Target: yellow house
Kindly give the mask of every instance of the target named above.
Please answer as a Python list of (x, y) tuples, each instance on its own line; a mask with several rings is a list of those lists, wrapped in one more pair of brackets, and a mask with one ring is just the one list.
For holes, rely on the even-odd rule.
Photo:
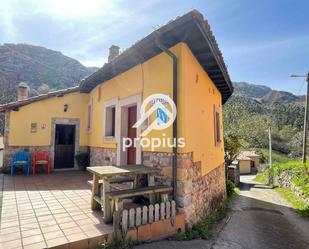
[[(37, 149), (49, 151), (53, 159), (52, 170), (79, 169), (73, 159), (77, 153), (90, 151), (90, 165), (116, 165), (141, 164), (162, 169), (160, 175), (156, 176), (156, 183), (171, 184), (174, 188), (173, 197), (185, 213), (188, 224), (192, 224), (220, 203), (225, 196), (224, 146), (223, 142), (222, 106), (234, 91), (220, 50), (207, 22), (199, 12), (194, 10), (159, 28), (120, 54), (117, 46), (111, 46), (109, 61), (99, 70), (82, 81), (78, 87), (29, 98), (22, 94), (19, 101), (0, 106), (0, 111), (5, 112), (5, 134), (4, 171), (10, 170), (10, 157), (15, 151), (26, 149), (31, 152)], [(142, 133), (158, 116), (158, 112), (152, 113), (140, 127), (132, 127), (142, 117), (141, 108), (144, 100), (154, 94), (169, 96), (174, 102), (177, 109), (177, 116), (172, 125), (163, 130), (151, 130), (145, 137), (152, 141), (177, 141), (181, 138), (186, 146), (179, 146), (177, 142), (171, 146), (162, 143), (153, 145), (140, 143), (128, 146), (123, 142), (125, 138), (140, 138)], [(150, 110), (153, 103), (149, 103), (146, 110)], [(23, 94), (25, 89), (21, 89)]]

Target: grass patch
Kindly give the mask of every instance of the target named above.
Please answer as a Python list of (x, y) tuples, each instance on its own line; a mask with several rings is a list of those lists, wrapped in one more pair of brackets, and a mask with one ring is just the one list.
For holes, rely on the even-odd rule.
[(263, 173), (258, 173), (255, 178), (254, 180), (257, 182), (264, 184), (267, 184), (267, 179), (266, 172), (261, 172)]
[[(301, 161), (295, 160), (291, 160), (286, 162), (274, 164), (272, 168), (267, 168), (264, 172), (260, 173), (256, 176), (255, 181), (266, 184), (268, 181), (268, 175), (271, 175), (273, 179), (278, 179), (273, 183), (278, 185), (277, 181), (280, 176), (282, 176), (282, 173), (285, 172), (291, 177), (291, 183), (299, 188), (306, 198), (309, 198), (309, 164), (304, 165)], [(281, 188), (277, 186), (275, 189), (280, 195), (305, 217), (309, 217), (309, 205), (296, 195), (291, 189), (287, 188)]]
[(268, 171), (275, 177), (278, 177), (284, 171), (289, 171), (291, 176), (291, 180), (294, 185), (300, 188), (306, 197), (309, 197), (309, 164), (303, 165), (301, 161), (291, 161), (281, 164), (277, 164)]
[(288, 202), (302, 215), (305, 217), (309, 218), (309, 204), (306, 203), (302, 200), (297, 197), (292, 191), (293, 190), (282, 188), (276, 188), (276, 191)]
[[(291, 159), (291, 158), (287, 156), (287, 155), (273, 150), (272, 153), (272, 162), (275, 163), (284, 163), (292, 160)], [(262, 154), (265, 161), (266, 162), (268, 163), (269, 161), (269, 150), (264, 148), (265, 149), (261, 149)]]

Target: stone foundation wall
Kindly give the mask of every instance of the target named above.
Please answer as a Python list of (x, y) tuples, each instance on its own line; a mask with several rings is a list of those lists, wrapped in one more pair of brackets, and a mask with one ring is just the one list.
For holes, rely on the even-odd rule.
[[(53, 154), (52, 146), (6, 146), (4, 150), (3, 163), (2, 173), (8, 173), (10, 172), (11, 164), (11, 158), (13, 154), (19, 151), (26, 151), (31, 153), (32, 154), (37, 150), (42, 151), (46, 151), (50, 153), (51, 163), (52, 166), (53, 164), (53, 159), (52, 152)], [(75, 153), (87, 152), (88, 150), (88, 146), (79, 146), (78, 151)]]
[(91, 147), (89, 148), (90, 152), (90, 166), (102, 165), (116, 165), (117, 159), (117, 153), (116, 149), (109, 148), (95, 147)]
[(177, 200), (178, 204), (184, 212), (187, 226), (190, 227), (211, 211), (216, 209), (226, 197), (226, 192), (225, 175), (224, 164), (222, 164), (205, 175), (201, 174), (201, 162), (193, 162), (193, 153), (183, 154), (178, 158), (178, 167)]
[(157, 185), (169, 185), (169, 187), (172, 183), (172, 153), (149, 152), (143, 152), (142, 155), (142, 163), (143, 165), (157, 168), (161, 169), (161, 172), (157, 175), (155, 177), (155, 181)]
[(37, 150), (50, 152), (51, 154), (51, 146), (5, 146), (4, 150), (3, 161), (3, 165), (2, 172), (5, 173), (9, 173), (11, 168), (11, 158), (13, 154), (19, 151), (26, 151), (31, 153), (31, 154), (35, 152)]
[[(193, 162), (193, 153), (187, 153), (185, 154), (178, 154), (177, 163), (177, 198), (176, 200), (181, 212), (185, 214), (186, 225), (190, 227), (211, 211), (217, 208), (226, 197), (225, 171), (224, 164), (219, 166), (207, 174), (202, 176), (201, 169), (201, 162)], [(143, 152), (142, 161), (144, 165), (159, 168), (161, 169), (161, 173), (155, 177), (156, 181), (156, 184), (165, 184), (172, 185), (172, 153)]]

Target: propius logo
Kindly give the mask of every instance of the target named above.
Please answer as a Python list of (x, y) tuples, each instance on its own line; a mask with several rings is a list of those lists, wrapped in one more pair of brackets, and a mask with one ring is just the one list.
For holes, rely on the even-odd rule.
[(166, 136), (164, 132), (160, 133), (162, 137), (152, 137), (147, 136), (150, 132), (155, 130), (160, 131), (165, 129), (171, 126), (175, 120), (177, 115), (177, 109), (175, 104), (171, 98), (167, 95), (163, 94), (153, 94), (146, 98), (143, 102), (140, 109), (140, 117), (138, 121), (133, 125), (133, 128), (141, 128), (141, 136), (133, 139), (129, 138), (123, 138), (123, 151), (132, 146), (137, 147), (135, 146), (140, 145), (143, 147), (149, 147), (153, 150), (160, 147), (167, 147), (169, 148), (176, 147), (176, 145), (181, 148), (185, 146), (185, 140), (181, 137), (177, 139), (177, 140)]

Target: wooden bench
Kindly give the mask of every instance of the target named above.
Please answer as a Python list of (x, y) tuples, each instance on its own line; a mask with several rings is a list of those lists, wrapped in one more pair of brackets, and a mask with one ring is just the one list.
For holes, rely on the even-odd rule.
[[(134, 177), (115, 177), (110, 180), (111, 188), (111, 189), (118, 190), (124, 190), (129, 189), (133, 187), (134, 179), (135, 181)], [(99, 181), (99, 187), (101, 190), (102, 183), (103, 185), (103, 181), (101, 178)], [(92, 187), (93, 183), (93, 180), (89, 180), (88, 182), (87, 180), (88, 185)], [(127, 182), (131, 182), (132, 183), (131, 186), (129, 186), (125, 184), (123, 184)]]
[[(130, 182), (134, 182), (135, 178), (134, 180), (134, 177), (113, 177), (110, 181), (110, 183), (119, 183)], [(89, 180), (88, 183), (91, 187), (93, 184), (93, 180)], [(103, 182), (103, 181), (101, 178), (99, 181), (99, 184), (102, 184)]]
[(154, 203), (155, 199), (155, 194), (160, 194), (161, 196), (161, 201), (164, 201), (163, 202), (168, 200), (168, 193), (172, 191), (173, 189), (172, 187), (168, 186), (161, 185), (159, 186), (150, 186), (141, 188), (133, 189), (122, 190), (118, 191), (110, 192), (107, 193), (109, 197), (111, 200), (111, 205), (112, 211), (115, 210), (117, 211), (123, 209), (123, 199), (139, 196), (149, 195), (149, 199), (152, 204)]

